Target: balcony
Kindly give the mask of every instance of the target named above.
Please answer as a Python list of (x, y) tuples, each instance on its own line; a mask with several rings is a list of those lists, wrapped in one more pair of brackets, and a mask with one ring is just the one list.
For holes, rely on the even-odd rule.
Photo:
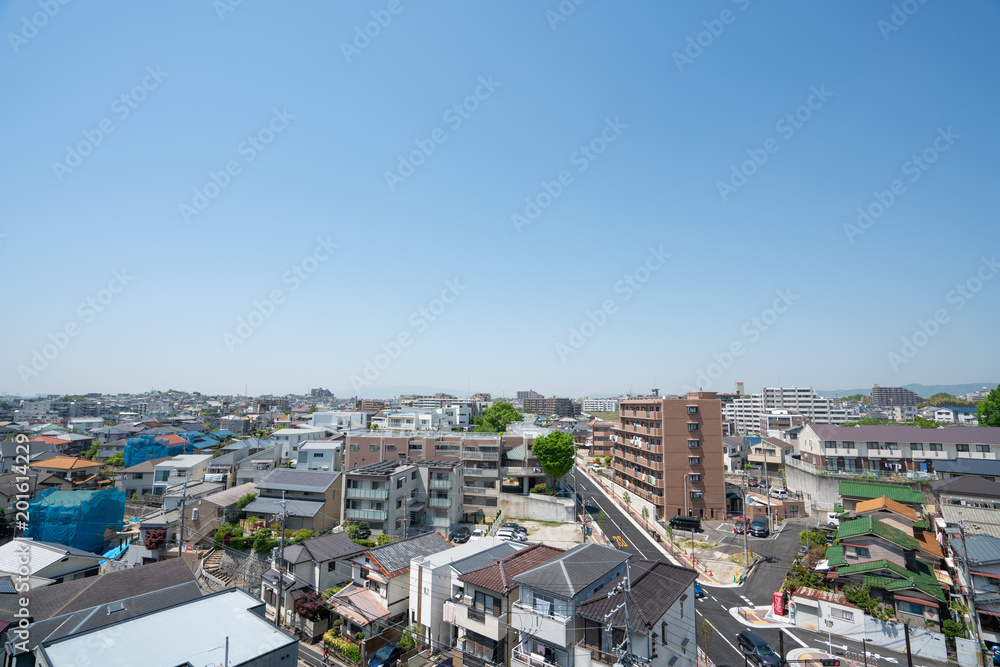
[[(582, 641), (577, 644), (577, 649), (585, 655), (589, 652), (592, 664), (597, 663), (605, 665), (613, 665), (619, 662), (618, 658), (613, 654), (602, 651), (600, 648), (588, 645)], [(581, 655), (578, 651), (577, 656)]]
[(896, 449), (892, 450), (888, 449), (868, 449), (868, 458), (880, 458), (896, 460), (904, 458), (902, 450)]
[(486, 495), (487, 488), (483, 487), (467, 486), (462, 486), (462, 492), (466, 494), (475, 495)]
[(465, 475), (468, 476), (482, 477), (497, 478), (499, 475), (499, 470), (496, 468), (488, 468), (466, 467), (465, 470)]
[(463, 460), (484, 461), (496, 461), (499, 457), (499, 451), (495, 452), (469, 451), (465, 451), (461, 453), (461, 457)]
[(859, 452), (857, 448), (822, 448), (821, 454), (828, 457), (832, 456), (845, 457), (859, 457)]
[(351, 488), (347, 488), (346, 493), (346, 498), (351, 499), (370, 499), (387, 500), (388, 496), (388, 489)]
[(452, 479), (430, 479), (430, 488), (435, 489), (451, 489), (453, 485)]
[(345, 517), (348, 519), (370, 521), (386, 521), (388, 517), (388, 510), (352, 509), (345, 509)]
[(543, 469), (539, 466), (507, 466), (503, 468), (503, 474), (506, 476), (518, 476), (539, 475), (544, 473)]
[(997, 457), (994, 452), (957, 452), (957, 457), (960, 459), (976, 459), (995, 460)]
[(465, 597), (462, 603), (450, 603), (455, 605), (455, 625), (467, 629), (491, 639), (498, 641), (504, 636), (507, 624), (501, 624), (501, 619), (495, 616), (492, 612), (488, 613), (473, 606), (469, 597)]
[(950, 458), (948, 452), (942, 451), (936, 451), (925, 450), (921, 451), (911, 451), (911, 458), (917, 460), (946, 460)]
[(543, 657), (537, 654), (530, 654), (514, 649), (511, 655), (511, 665), (517, 667), (562, 667), (557, 663), (545, 661)]
[(452, 499), (447, 497), (443, 498), (431, 497), (428, 503), (430, 507), (446, 508), (450, 508), (452, 505)]
[(478, 507), (496, 508), (498, 505), (498, 498), (494, 496), (480, 496), (474, 495), (472, 496), (467, 496), (463, 498), (463, 505), (467, 506)]

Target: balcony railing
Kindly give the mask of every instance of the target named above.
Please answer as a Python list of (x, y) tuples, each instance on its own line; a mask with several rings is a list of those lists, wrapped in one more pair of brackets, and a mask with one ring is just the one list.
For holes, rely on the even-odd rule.
[(381, 521), (387, 521), (388, 510), (352, 509), (349, 508), (344, 511), (347, 519), (355, 519)]
[(497, 478), (499, 475), (499, 470), (496, 468), (488, 468), (466, 467), (465, 470), (465, 475), (468, 476), (486, 477)]
[(507, 466), (503, 468), (503, 475), (515, 476), (536, 475), (543, 474), (543, 469), (539, 466)]
[(430, 479), (430, 488), (435, 489), (451, 489), (453, 484), (452, 479)]
[(353, 488), (348, 488), (346, 491), (346, 498), (363, 499), (373, 499), (386, 500), (388, 497), (388, 489)]
[(920, 460), (919, 459), (945, 460), (949, 459), (948, 452), (941, 450), (925, 450), (921, 451), (915, 451), (911, 450), (911, 458)]
[(486, 495), (487, 488), (483, 487), (467, 486), (462, 486), (462, 492), (466, 494), (475, 495)]
[(996, 454), (992, 452), (957, 452), (957, 458), (976, 459), (996, 460)]
[(495, 452), (469, 451), (463, 451), (461, 454), (461, 458), (465, 460), (492, 461), (498, 460), (499, 456), (499, 451)]
[(429, 506), (431, 507), (448, 508), (452, 506), (452, 498), (437, 498), (433, 497), (429, 499)]
[(546, 661), (541, 657), (536, 654), (530, 654), (516, 649), (512, 651), (512, 660), (516, 661), (520, 664), (526, 667), (560, 667), (558, 663), (554, 663)]
[(515, 608), (541, 617), (549, 619), (561, 624), (565, 625), (571, 620), (570, 617), (565, 616), (552, 612), (548, 614), (542, 613), (534, 607), (519, 602), (515, 602), (514, 605)]
[(578, 646), (586, 651), (590, 652), (592, 662), (595, 662), (608, 665), (613, 665), (619, 662), (618, 658), (613, 654), (605, 652), (598, 648), (587, 644), (583, 641), (579, 641)]

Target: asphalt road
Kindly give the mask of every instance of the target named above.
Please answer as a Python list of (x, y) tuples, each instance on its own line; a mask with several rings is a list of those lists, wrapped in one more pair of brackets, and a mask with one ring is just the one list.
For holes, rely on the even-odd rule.
[[(744, 659), (736, 644), (736, 636), (747, 627), (732, 617), (729, 608), (770, 605), (798, 548), (799, 534), (808, 524), (807, 519), (787, 521), (783, 530), (766, 538), (747, 537), (747, 542), (751, 550), (762, 555), (764, 559), (755, 566), (744, 585), (730, 588), (703, 587), (706, 595), (696, 603), (698, 619), (698, 644), (704, 646), (701, 622), (707, 619), (714, 631), (709, 651), (710, 659), (719, 667), (738, 667), (744, 665)], [(634, 525), (617, 506), (584, 474), (578, 473), (578, 500), (595, 523), (601, 510), (606, 514), (606, 536), (615, 547), (644, 559), (663, 558), (663, 554), (645, 532)], [(847, 650), (862, 651), (861, 643), (832, 637), (832, 651), (826, 635), (796, 628), (783, 631), (785, 652), (797, 647), (808, 647), (839, 654)], [(905, 655), (869, 646), (869, 652), (880, 657), (880, 667), (908, 664)], [(717, 533), (727, 546), (726, 551), (736, 553), (742, 549), (743, 535), (727, 535), (724, 526), (717, 531), (706, 527), (708, 534)], [(777, 652), (780, 645), (778, 628), (754, 628), (756, 632)], [(914, 657), (914, 667), (939, 667), (942, 663)]]

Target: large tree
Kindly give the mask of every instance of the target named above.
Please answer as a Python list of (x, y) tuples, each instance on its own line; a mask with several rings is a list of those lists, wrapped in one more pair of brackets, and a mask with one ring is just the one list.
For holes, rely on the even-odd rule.
[(534, 440), (532, 451), (544, 470), (555, 482), (571, 470), (574, 464), (576, 449), (572, 435), (560, 432), (553, 432), (548, 435)]
[(499, 401), (484, 410), (481, 417), (476, 421), (477, 425), (476, 431), (483, 431), (503, 433), (508, 425), (513, 422), (523, 421), (525, 416), (508, 403)]
[(979, 403), (977, 411), (977, 416), (980, 426), (1000, 427), (1000, 385), (993, 390)]

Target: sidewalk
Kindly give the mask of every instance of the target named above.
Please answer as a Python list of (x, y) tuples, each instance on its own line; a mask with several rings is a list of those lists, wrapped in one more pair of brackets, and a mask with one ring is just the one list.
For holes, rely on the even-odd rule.
[(751, 627), (795, 627), (789, 620), (775, 615), (772, 606), (759, 606), (751, 607), (734, 607), (729, 609), (729, 613), (738, 621), (744, 625)]
[(603, 495), (616, 505), (636, 528), (647, 534), (652, 533), (651, 539), (669, 561), (677, 565), (691, 568), (699, 572), (698, 581), (703, 585), (722, 588), (737, 588), (740, 584), (717, 577), (710, 565), (706, 567), (704, 563), (688, 555), (686, 550), (679, 549), (668, 540), (665, 530), (655, 522), (646, 522), (636, 518), (633, 513), (609, 487), (613, 483), (606, 478), (596, 475), (580, 462), (578, 457), (577, 462), (578, 469), (584, 472), (588, 479), (594, 482)]

